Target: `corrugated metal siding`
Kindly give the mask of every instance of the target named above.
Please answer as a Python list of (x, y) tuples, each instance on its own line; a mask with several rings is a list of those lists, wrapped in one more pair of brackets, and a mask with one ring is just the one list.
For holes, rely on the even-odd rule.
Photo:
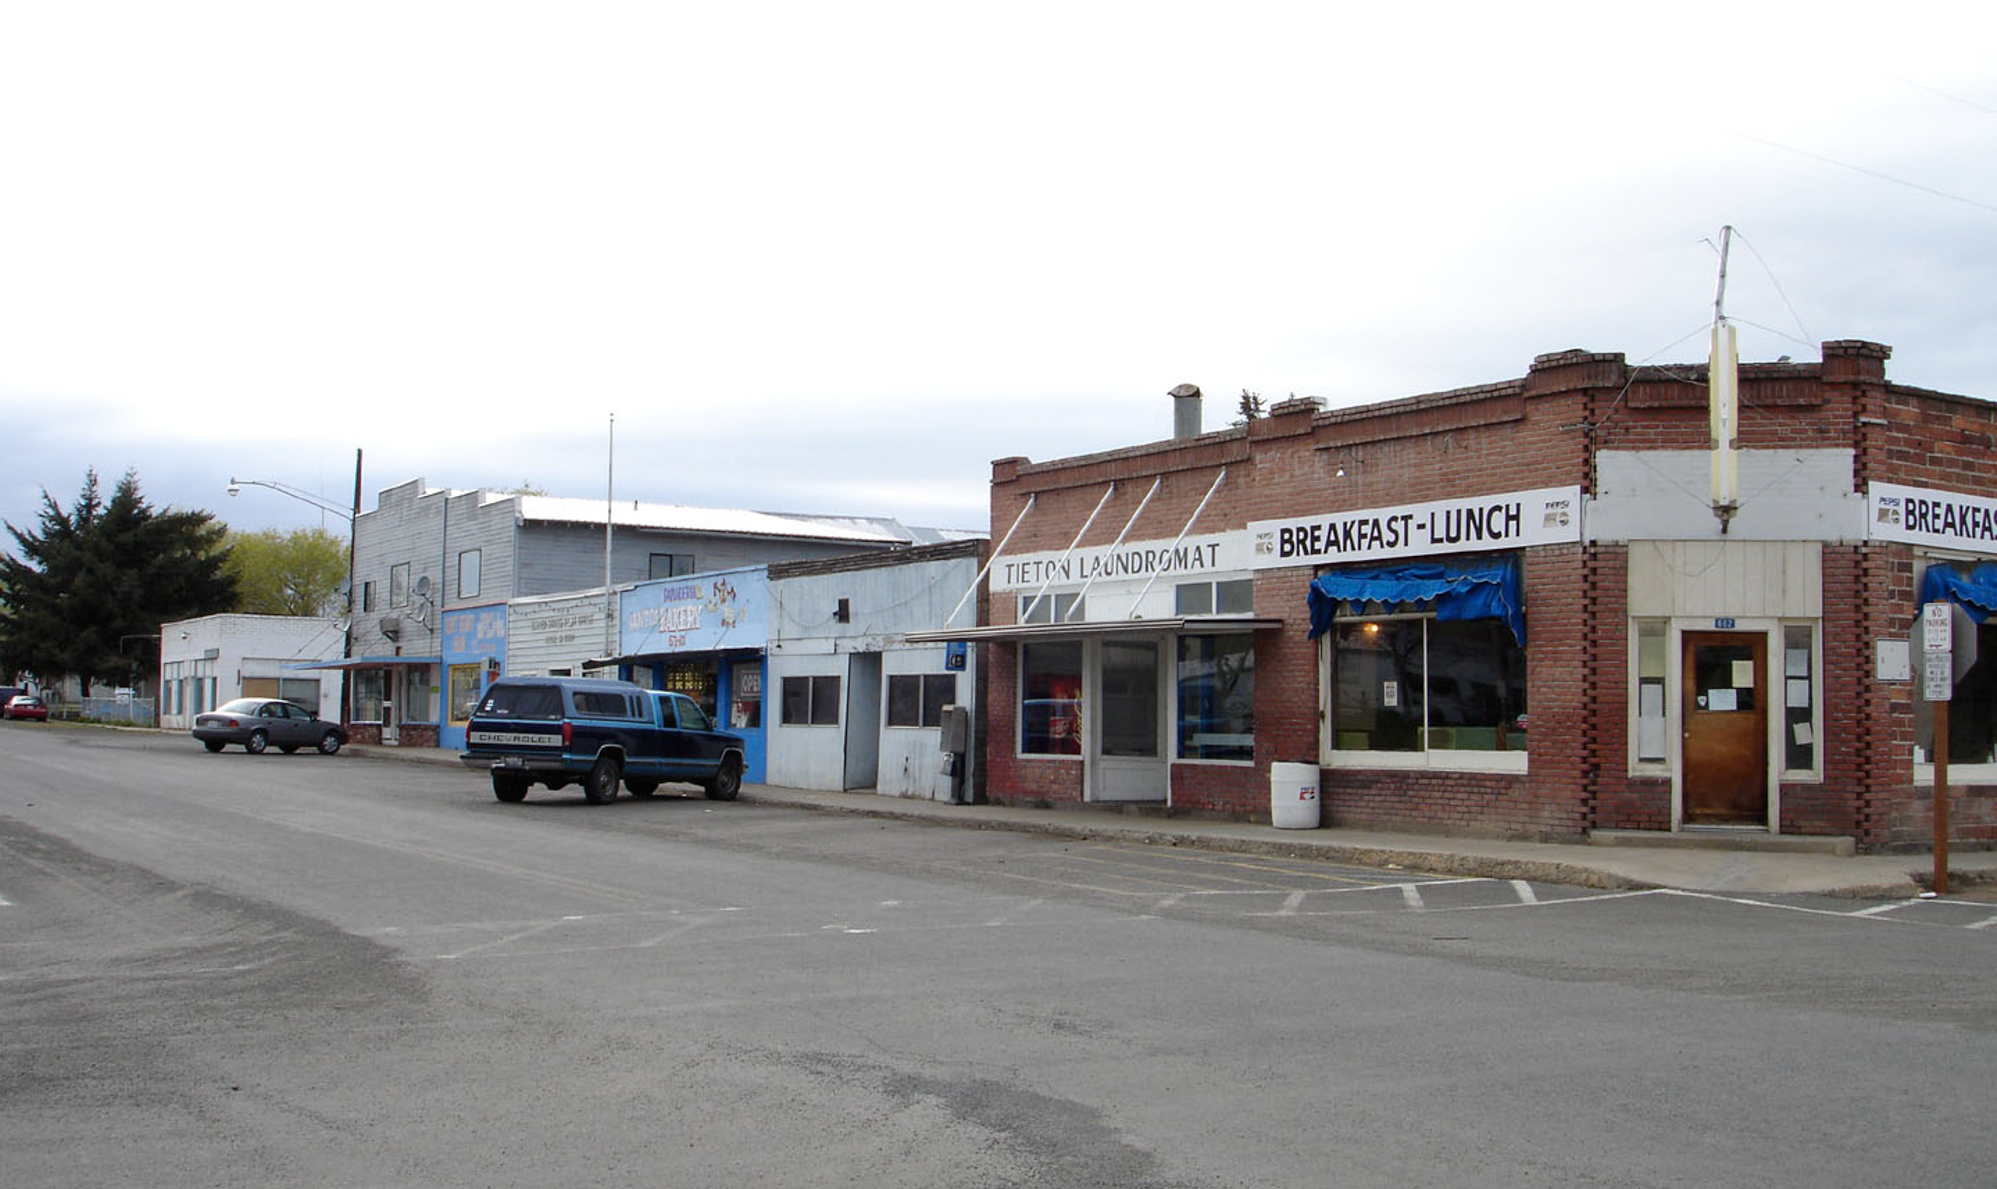
[(508, 607), (508, 634), (505, 657), (507, 675), (545, 674), (559, 668), (581, 676), (584, 660), (607, 655), (605, 633), (605, 599), (601, 589), (594, 592), (557, 597), (513, 600)]

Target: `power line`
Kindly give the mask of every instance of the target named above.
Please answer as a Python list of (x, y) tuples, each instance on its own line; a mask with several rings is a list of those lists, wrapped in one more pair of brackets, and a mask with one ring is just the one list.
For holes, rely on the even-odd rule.
[(1997, 214), (1997, 206), (1937, 189), (1875, 170), (1742, 132), (1735, 132), (1741, 138), (1854, 172), (1896, 184), (1937, 197), (1960, 203)]

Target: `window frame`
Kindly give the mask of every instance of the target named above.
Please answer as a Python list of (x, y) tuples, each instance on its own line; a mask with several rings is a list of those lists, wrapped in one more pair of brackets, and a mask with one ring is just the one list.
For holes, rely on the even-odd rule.
[[(1781, 739), (1783, 762), (1778, 771), (1779, 781), (1795, 783), (1822, 782), (1824, 769), (1823, 674), (1823, 633), (1820, 621), (1783, 619), (1776, 626), (1770, 645), (1770, 691), (1771, 711), (1782, 710)], [(1802, 768), (1791, 767), (1788, 762), (1794, 726), (1788, 719), (1788, 684), (1789, 634), (1798, 629), (1809, 631), (1808, 674), (1811, 700), (1809, 722), (1812, 733), (1812, 765)], [(1774, 658), (1779, 653), (1782, 660), (1780, 671)]]
[[(648, 554), (648, 580), (668, 579), (697, 572), (695, 564), (695, 555), (689, 553), (653, 552)], [(662, 558), (666, 561), (665, 572), (661, 574), (659, 564)]]
[[(457, 598), (461, 600), (480, 597), (482, 587), (482, 548), (459, 551), (456, 582), (457, 590)], [(467, 570), (467, 559), (469, 559), (470, 583), (466, 582)]]
[[(886, 727), (897, 729), (936, 729), (942, 726), (942, 706), (956, 704), (956, 673), (916, 673), (888, 673), (885, 718)], [(897, 721), (896, 689), (898, 682), (904, 687), (911, 681), (915, 683), (916, 721)]]
[[(1335, 745), (1337, 731), (1335, 665), (1336, 631), (1325, 631), (1318, 639), (1320, 724), (1319, 731), (1321, 766), (1327, 768), (1420, 770), (1510, 774), (1528, 773), (1529, 734), (1518, 749), (1482, 750), (1426, 747), (1413, 751), (1340, 750)], [(1358, 619), (1381, 622), (1435, 621), (1434, 610), (1371, 613), (1355, 616), (1340, 614), (1338, 621)], [(1422, 671), (1424, 684), (1429, 680), (1428, 632), (1423, 626)], [(1522, 647), (1528, 674), (1526, 688), (1528, 717), (1530, 713), (1530, 652)], [(1428, 697), (1424, 688), (1424, 729), (1427, 725)]]
[[(1251, 576), (1228, 579), (1217, 579), (1175, 584), (1173, 590), (1174, 614), (1183, 616), (1192, 615), (1252, 615), (1254, 610), (1254, 580)], [(1191, 592), (1205, 591), (1204, 599), (1189, 599)], [(1187, 605), (1189, 601), (1206, 604), (1203, 607)], [(1233, 606), (1222, 606), (1226, 600), (1238, 604)], [(1223, 600), (1223, 590), (1231, 598)], [(1245, 595), (1245, 603), (1237, 596)]]
[[(843, 719), (842, 677), (836, 674), (784, 674), (780, 687), (779, 725), (789, 727), (838, 727)], [(803, 689), (803, 713), (802, 719), (793, 717), (793, 689)], [(831, 717), (821, 717), (828, 706)]]
[[(1078, 640), (1021, 641), (1017, 646), (1016, 663), (1019, 676), (1014, 704), (1014, 747), (1016, 756), (1023, 760), (1073, 761), (1083, 759), (1086, 750), (1083, 734), (1087, 709), (1083, 704), (1083, 691), (1086, 685), (1089, 657), (1087, 646)], [(1074, 666), (1072, 673), (1064, 670), (1054, 676), (1073, 679), (1073, 698), (1031, 698), (1028, 671), (1029, 651), (1073, 648)], [(1066, 733), (1052, 730), (1054, 716), (1050, 716), (1047, 738), (1072, 740), (1072, 750), (1027, 750), (1027, 705), (1040, 701), (1065, 701), (1072, 704), (1072, 713), (1063, 716), (1073, 721)]]
[[(1016, 622), (1020, 624), (1049, 624), (1057, 622), (1086, 622), (1088, 612), (1085, 598), (1078, 592), (1056, 592), (1050, 590), (1038, 596), (1037, 605), (1033, 594), (1019, 594), (1016, 605)], [(1030, 618), (1027, 613), (1030, 607), (1032, 611)]]
[[(1910, 692), (1916, 717), (1914, 739), (1910, 746), (1914, 780), (1917, 785), (1932, 788), (1935, 782), (1935, 765), (1931, 752), (1924, 752), (1920, 745), (1919, 707), (1923, 704), (1920, 694), (1920, 657), (1912, 657), (1913, 667)], [(1918, 593), (1927, 569), (1935, 565), (1971, 567), (1997, 560), (1987, 555), (1977, 555), (1952, 551), (1929, 550), (1917, 553), (1915, 559), (1914, 588)], [(1997, 757), (1987, 763), (1965, 762), (1951, 759), (1948, 764), (1949, 784), (1957, 785), (1997, 784)], [(1988, 663), (1997, 664), (1997, 657), (1986, 655), (1979, 645), (1978, 660), (1971, 673)], [(1917, 605), (1913, 613), (1920, 614)]]
[[(1237, 632), (1186, 633), (1174, 636), (1172, 654), (1173, 701), (1174, 705), (1171, 763), (1232, 765), (1253, 767), (1256, 741), (1254, 678), (1257, 651), (1253, 632)], [(1199, 641), (1213, 642), (1217, 648), (1219, 642), (1237, 640), (1245, 642), (1245, 655), (1250, 659), (1245, 672), (1249, 687), (1248, 742), (1246, 757), (1198, 756), (1186, 754), (1185, 717), (1185, 678), (1181, 671), (1186, 662), (1184, 651), (1188, 643)]]

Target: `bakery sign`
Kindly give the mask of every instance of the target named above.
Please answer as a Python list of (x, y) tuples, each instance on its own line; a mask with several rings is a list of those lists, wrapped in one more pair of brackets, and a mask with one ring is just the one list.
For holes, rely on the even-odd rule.
[(1333, 512), (1254, 522), (1248, 526), (1253, 568), (1329, 564), (1573, 543), (1581, 540), (1581, 489), (1576, 486), (1531, 490), (1395, 506)]

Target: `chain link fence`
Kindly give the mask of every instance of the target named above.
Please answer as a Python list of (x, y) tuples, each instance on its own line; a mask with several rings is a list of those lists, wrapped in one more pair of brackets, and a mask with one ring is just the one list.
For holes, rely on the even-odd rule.
[(52, 704), (52, 711), (61, 717), (77, 717), (85, 720), (148, 727), (156, 725), (155, 699), (149, 698), (85, 697), (59, 708)]

